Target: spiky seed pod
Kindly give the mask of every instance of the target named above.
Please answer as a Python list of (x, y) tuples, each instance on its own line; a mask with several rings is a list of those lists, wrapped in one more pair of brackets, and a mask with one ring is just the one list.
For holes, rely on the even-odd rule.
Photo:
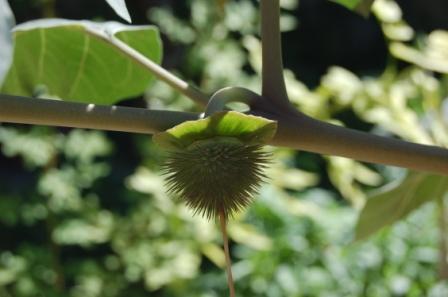
[(223, 214), (227, 217), (249, 205), (252, 200), (265, 176), (263, 170), (269, 162), (271, 156), (262, 150), (262, 145), (274, 136), (277, 127), (276, 122), (259, 117), (242, 114), (237, 112), (231, 111), (227, 112), (218, 112), (204, 119), (193, 121), (185, 122), (166, 131), (155, 135), (153, 140), (170, 151), (163, 168), (169, 192), (174, 196), (182, 200), (197, 213), (211, 219)]
[(230, 216), (236, 212), (242, 210), (252, 202), (254, 196), (257, 192), (261, 183), (265, 177), (263, 171), (270, 159), (269, 154), (263, 151), (261, 145), (244, 144), (236, 138), (222, 137), (215, 137), (210, 139), (197, 141), (193, 143), (184, 150), (171, 152), (164, 165), (164, 172), (167, 177), (168, 192), (182, 200), (197, 213), (203, 215), (209, 219), (215, 218), (222, 211), (226, 216)]

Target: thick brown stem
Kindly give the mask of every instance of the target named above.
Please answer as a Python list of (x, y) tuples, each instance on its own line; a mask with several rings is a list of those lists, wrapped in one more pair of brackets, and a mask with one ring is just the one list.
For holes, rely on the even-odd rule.
[(231, 261), (228, 242), (228, 238), (226, 228), (226, 217), (224, 211), (222, 210), (219, 214), (220, 226), (223, 238), (223, 243), (225, 255), (226, 265), (227, 279), (229, 290), (229, 296), (231, 297), (235, 297), (235, 291), (234, 284), (231, 267)]

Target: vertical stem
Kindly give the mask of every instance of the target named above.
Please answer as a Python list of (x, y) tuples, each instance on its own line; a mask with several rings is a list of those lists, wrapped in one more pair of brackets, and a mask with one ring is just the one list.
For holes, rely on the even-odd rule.
[(225, 255), (226, 265), (227, 279), (230, 295), (228, 296), (232, 297), (235, 297), (235, 291), (234, 284), (231, 267), (231, 261), (228, 242), (228, 238), (226, 228), (226, 219), (224, 211), (222, 210), (219, 214), (220, 226), (223, 238), (223, 242)]
[(261, 26), (262, 48), (262, 96), (281, 106), (288, 107), (289, 103), (284, 80), (283, 75), (282, 48), (281, 45), (280, 18), (280, 9), (279, 0), (261, 0)]
[(438, 198), (439, 232), (439, 278), (442, 280), (448, 280), (448, 261), (447, 256), (448, 258), (447, 231), (447, 219), (446, 214), (447, 211), (443, 195), (439, 200)]
[(44, 1), (43, 2), (43, 16), (46, 18), (54, 18), (56, 14), (55, 11), (55, 4), (56, 0), (46, 0)]
[(61, 254), (59, 245), (52, 240), (52, 234), (55, 228), (54, 217), (50, 210), (46, 221), (46, 225), (48, 241), (49, 248), (51, 252), (51, 258), (52, 268), (56, 274), (56, 278), (54, 284), (56, 291), (62, 293), (65, 289), (65, 278), (63, 269), (60, 258)]
[[(55, 228), (55, 219), (54, 215), (48, 207), (48, 215), (46, 221), (46, 228), (49, 248), (51, 252), (51, 257), (52, 267), (56, 275), (55, 283), (54, 284), (56, 291), (62, 293), (65, 289), (65, 279), (63, 267), (61, 263), (61, 254), (60, 247), (53, 239), (52, 235)], [(58, 155), (55, 154), (47, 164), (44, 168), (44, 173), (48, 173), (52, 169), (57, 167), (58, 159)]]

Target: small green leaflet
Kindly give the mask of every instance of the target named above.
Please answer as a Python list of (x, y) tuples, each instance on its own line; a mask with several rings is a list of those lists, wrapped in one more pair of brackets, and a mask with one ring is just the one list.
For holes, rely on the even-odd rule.
[(359, 216), (355, 233), (357, 240), (364, 239), (378, 231), (384, 227), (389, 226), (404, 218), (411, 212), (427, 202), (442, 199), (444, 195), (448, 193), (448, 177), (444, 176), (411, 172), (402, 180), (385, 186), (377, 193), (371, 196), (362, 210)]
[(140, 64), (124, 54), (110, 41), (117, 38), (156, 63), (160, 63), (162, 55), (162, 46), (158, 29), (152, 26), (133, 26), (125, 25), (115, 22), (98, 23), (87, 21), (74, 21), (59, 19), (45, 19), (25, 23), (18, 26), (14, 29), (14, 51), (13, 62), (1, 89), (3, 93), (28, 96), (34, 95), (37, 86), (44, 86), (47, 95), (59, 97), (64, 100), (100, 104), (113, 104), (124, 99), (142, 94), (149, 85), (153, 78), (152, 74)]
[(373, 4), (375, 0), (329, 0), (337, 3), (366, 17), (369, 15), (371, 7)]

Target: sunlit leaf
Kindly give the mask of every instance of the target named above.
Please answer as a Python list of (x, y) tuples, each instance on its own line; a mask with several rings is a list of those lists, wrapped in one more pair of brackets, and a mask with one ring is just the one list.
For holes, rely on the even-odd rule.
[(402, 219), (426, 202), (440, 199), (448, 190), (448, 178), (444, 176), (424, 174), (422, 173), (409, 173), (403, 180), (387, 185), (376, 194), (372, 195), (361, 212), (359, 216), (356, 228), (356, 239), (363, 239), (371, 235), (384, 227), (388, 226)]
[(414, 64), (422, 68), (442, 73), (448, 73), (448, 32), (439, 30), (435, 30), (429, 35), (423, 50), (416, 49), (403, 43), (395, 42), (390, 45), (390, 52), (396, 57), (407, 62)]
[(67, 220), (56, 228), (53, 234), (53, 238), (58, 244), (65, 245), (73, 245), (88, 246), (107, 242), (110, 238), (114, 223), (112, 214), (106, 211), (102, 211), (90, 220), (85, 220), (77, 219)]
[(360, 1), (361, 0), (333, 0), (333, 2), (335, 2), (348, 8), (352, 10), (356, 8), (356, 7)]
[(382, 23), (386, 23), (390, 24), (400, 22), (402, 19), (403, 14), (401, 9), (399, 5), (398, 5), (396, 1), (388, 0), (376, 0), (373, 5), (372, 9), (375, 14), (375, 15)]
[(414, 36), (414, 30), (409, 26), (403, 23), (386, 23), (388, 24), (383, 24), (383, 31), (387, 38), (388, 38), (395, 41), (410, 41)]
[(331, 181), (346, 199), (348, 199), (357, 209), (365, 203), (365, 194), (358, 183), (359, 182), (370, 185), (378, 185), (381, 181), (381, 176), (359, 163), (351, 159), (333, 156), (327, 157), (328, 163), (328, 174)]
[(41, 129), (36, 128), (31, 130), (29, 133), (21, 133), (15, 129), (7, 127), (0, 127), (0, 138), (1, 150), (4, 155), (8, 157), (13, 157), (20, 156), (24, 161), (27, 167), (33, 168), (36, 167), (42, 167), (48, 164), (54, 156), (56, 152), (56, 139)]
[(119, 16), (125, 20), (130, 23), (132, 22), (131, 17), (128, 10), (126, 6), (125, 0), (106, 0), (106, 1), (114, 10)]
[(97, 157), (102, 156), (109, 154), (111, 150), (111, 146), (104, 134), (100, 132), (96, 131), (88, 131), (78, 129), (74, 130), (67, 136), (65, 146), (65, 154), (68, 158), (75, 159), (86, 164), (91, 164), (93, 160)]
[(327, 75), (322, 77), (321, 84), (324, 89), (328, 92), (334, 96), (334, 100), (340, 105), (345, 106), (352, 104), (357, 95), (361, 92), (362, 88), (362, 81), (353, 73), (348, 70), (337, 66), (333, 66), (329, 68)]
[(254, 249), (261, 250), (270, 250), (272, 247), (272, 242), (269, 237), (259, 233), (253, 226), (241, 223), (231, 223), (228, 228), (229, 236), (235, 241), (245, 245), (249, 246)]
[(0, 286), (4, 287), (5, 286), (13, 282), (18, 278), (21, 273), (27, 269), (27, 264), (26, 259), (19, 256), (16, 256), (12, 254), (7, 252), (3, 252), (0, 256), (1, 256), (2, 260), (0, 271)]
[(161, 44), (157, 28), (150, 26), (127, 26), (115, 22), (97, 23), (86, 21), (73, 21), (56, 19), (32, 21), (17, 26), (14, 31), (15, 46), (13, 64), (6, 78), (1, 92), (28, 96), (34, 94), (37, 86), (45, 86), (49, 95), (54, 95), (66, 100), (102, 104), (112, 104), (124, 99), (143, 93), (150, 83), (153, 76), (141, 65), (118, 50), (109, 40), (118, 39), (126, 43), (150, 59), (158, 63), (161, 59)]
[(289, 168), (284, 165), (273, 164), (268, 170), (267, 173), (271, 180), (270, 183), (275, 185), (281, 188), (293, 190), (302, 190), (305, 188), (315, 186), (319, 181), (319, 176), (316, 174), (302, 170), (294, 168)]
[(221, 247), (220, 248), (217, 244), (211, 243), (203, 243), (205, 244), (201, 245), (201, 250), (204, 255), (209, 259), (217, 266), (221, 268), (225, 268), (225, 255)]
[(157, 7), (153, 7), (148, 13), (148, 16), (151, 22), (155, 23), (163, 34), (167, 35), (171, 41), (184, 43), (185, 44), (191, 44), (197, 37), (197, 32), (193, 29), (189, 23), (183, 20), (180, 20), (175, 16), (173, 11)]

